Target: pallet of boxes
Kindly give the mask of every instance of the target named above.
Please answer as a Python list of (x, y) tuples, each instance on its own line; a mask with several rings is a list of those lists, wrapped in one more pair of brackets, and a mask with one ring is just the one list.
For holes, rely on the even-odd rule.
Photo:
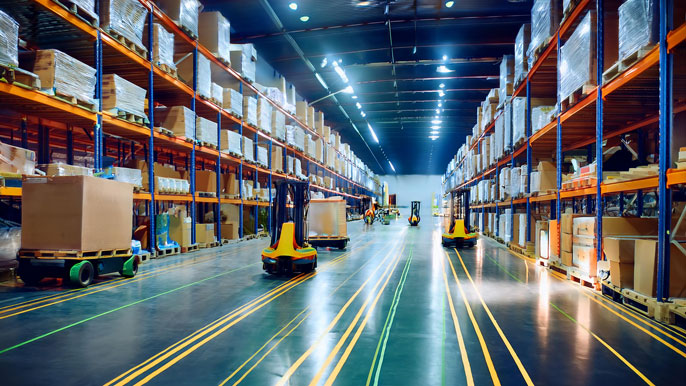
[(338, 196), (325, 199), (312, 199), (309, 204), (308, 219), (308, 243), (315, 247), (326, 247), (344, 249), (349, 241), (347, 233), (346, 202), (342, 197)]

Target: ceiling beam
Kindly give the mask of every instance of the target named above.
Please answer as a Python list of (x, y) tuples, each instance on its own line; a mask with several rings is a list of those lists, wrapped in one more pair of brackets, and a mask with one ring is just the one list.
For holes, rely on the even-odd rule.
[(399, 66), (411, 66), (434, 65), (448, 65), (459, 64), (482, 63), (493, 63), (502, 61), (502, 57), (483, 57), (481, 58), (468, 58), (450, 59), (446, 61), (440, 60), (428, 60), (406, 61), (396, 61), (395, 63), (387, 62), (354, 63), (343, 65), (347, 68), (364, 67), (387, 67), (392, 65)]
[(437, 77), (415, 78), (408, 78), (386, 79), (379, 79), (364, 81), (359, 81), (355, 83), (359, 85), (364, 84), (369, 84), (391, 82), (395, 81), (402, 82), (432, 81), (451, 80), (465, 79), (488, 80), (494, 81), (500, 79), (498, 74), (493, 75), (476, 75), (454, 76)]
[[(475, 91), (479, 92), (486, 91), (490, 91), (492, 88), (461, 88), (457, 89), (447, 89), (443, 90), (444, 89), (428, 90), (408, 90), (398, 91), (398, 93), (402, 94), (437, 93), (442, 90), (443, 91), (446, 93), (450, 92), (471, 91)], [(379, 92), (375, 92), (363, 93), (359, 94), (360, 96), (365, 95), (378, 95), (391, 94), (395, 94), (395, 91), (383, 91)], [(366, 103), (360, 102), (363, 106)]]

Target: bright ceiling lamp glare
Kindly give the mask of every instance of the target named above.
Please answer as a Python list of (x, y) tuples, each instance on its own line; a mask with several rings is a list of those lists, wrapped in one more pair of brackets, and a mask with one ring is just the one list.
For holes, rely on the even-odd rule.
[(374, 140), (378, 145), (379, 141), (379, 140), (372, 127), (368, 122), (368, 127), (372, 136)]
[(346, 75), (344, 69), (339, 66), (339, 62), (334, 61), (332, 64), (334, 67), (335, 72), (336, 72), (344, 83), (348, 83), (349, 81)]
[(358, 102), (356, 102), (356, 106), (358, 109), (362, 109), (362, 107), (360, 103)]
[(437, 125), (433, 125), (429, 127), (431, 127), (431, 129), (435, 130), (439, 130), (440, 128), (441, 127)]
[(439, 93), (439, 97), (444, 97), (445, 95), (444, 91), (443, 90), (439, 90), (438, 95)]
[(437, 131), (432, 131), (431, 130), (430, 135), (435, 136), (439, 135), (439, 132)]
[(439, 114), (441, 112), (440, 109), (436, 109), (436, 113)]
[(439, 85), (439, 89), (440, 87), (441, 89), (445, 87), (444, 83), (442, 83)]
[(392, 163), (391, 162), (390, 160), (389, 163), (389, 164), (394, 173), (396, 172), (396, 171)]
[(362, 117), (366, 117), (366, 113), (363, 111), (362, 110), (361, 115)]
[(349, 85), (350, 86), (348, 86), (344, 89), (341, 91), (348, 94), (353, 94), (354, 92), (354, 91), (353, 87)]
[(447, 61), (448, 59), (447, 55), (443, 55), (442, 58), (443, 61)]
[(305, 22), (309, 21), (310, 17), (308, 16), (301, 16), (300, 19), (300, 21)]
[(442, 107), (442, 103), (439, 102), (438, 105), (438, 107)]
[(328, 90), (328, 86), (323, 79), (319, 73), (315, 73), (315, 76), (320, 83), (324, 88)]
[(455, 71), (453, 70), (451, 70), (444, 65), (439, 65), (441, 66), (438, 66), (436, 71), (440, 73), (450, 73)]
[(326, 58), (324, 58), (321, 63), (321, 68), (325, 68), (326, 67), (328, 63), (328, 59)]
[(297, 3), (293, 2), (292, 1), (289, 5), (289, 8), (294, 11), (298, 9), (298, 7)]
[(454, 5), (454, 1), (447, 1), (446, 0), (445, 5), (447, 8), (450, 8)]
[(431, 123), (437, 125), (441, 124), (443, 122), (440, 120), (432, 120)]
[(354, 96), (353, 94), (352, 99), (358, 99), (358, 98), (355, 94)]
[(433, 141), (434, 141), (440, 137), (436, 135), (431, 135), (427, 138), (429, 138)]

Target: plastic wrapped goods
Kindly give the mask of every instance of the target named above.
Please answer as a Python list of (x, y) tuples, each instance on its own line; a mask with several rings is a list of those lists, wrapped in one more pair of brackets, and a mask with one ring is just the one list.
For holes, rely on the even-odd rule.
[(112, 172), (115, 181), (124, 182), (132, 184), (137, 187), (142, 187), (142, 174), (141, 170), (137, 169), (126, 168), (120, 167), (113, 167)]
[(219, 85), (213, 82), (211, 84), (211, 99), (216, 102), (218, 106), (223, 106), (223, 88)]
[(628, 0), (618, 7), (619, 23), (619, 59), (621, 60), (632, 54), (643, 47), (656, 45), (659, 38), (659, 20), (657, 0)]
[(512, 105), (512, 121), (513, 141), (516, 145), (517, 142), (526, 138), (526, 98), (522, 97), (513, 98)]
[(243, 136), (242, 138), (243, 144), (243, 151), (244, 159), (251, 162), (254, 162), (254, 148), (253, 141), (247, 137)]
[(24, 148), (14, 146), (0, 142), (0, 172), (23, 174), (30, 175), (34, 174), (36, 158), (35, 152)]
[(505, 153), (511, 152), (512, 148), (512, 109), (509, 102), (504, 107), (503, 115), (502, 113), (504, 123), (503, 140), (503, 148)]
[(15, 66), (18, 66), (18, 36), (19, 24), (0, 9), (0, 64)]
[(100, 0), (100, 23), (103, 30), (122, 36), (133, 43), (142, 50), (147, 46), (142, 43), (143, 29), (145, 24), (148, 11), (139, 0)]
[(238, 91), (231, 88), (224, 88), (223, 91), (223, 99), (222, 97), (223, 108), (228, 110), (231, 114), (241, 118), (243, 117), (243, 98), (242, 94)]
[(58, 50), (38, 50), (36, 53), (36, 58), (33, 71), (40, 79), (42, 89), (52, 93), (67, 95), (89, 103), (93, 103), (96, 79), (95, 75), (96, 70), (89, 66), (73, 58)]
[(531, 11), (531, 37), (529, 46), (527, 50), (528, 64), (529, 68), (533, 67), (534, 51), (540, 46), (547, 42), (549, 38), (553, 36), (559, 26), (560, 17), (559, 0), (536, 0)]
[(198, 22), (199, 10), (201, 5), (198, 0), (156, 0), (157, 5), (165, 12), (167, 16), (178, 23), (183, 28), (187, 30), (194, 37), (198, 37)]
[(122, 78), (115, 74), (107, 74), (103, 76), (102, 85), (103, 93), (102, 106), (103, 110), (118, 110), (141, 117), (146, 117), (145, 111), (146, 103), (146, 90)]
[(66, 163), (56, 162), (58, 163), (44, 164), (37, 165), (36, 169), (44, 172), (47, 177), (64, 176), (93, 176), (93, 169), (86, 167), (75, 165), (70, 165)]
[(171, 131), (177, 136), (193, 139), (195, 138), (195, 113), (190, 109), (184, 106), (174, 106), (169, 108), (163, 107), (159, 107), (155, 109), (155, 125)]
[(558, 100), (562, 100), (570, 96), (573, 92), (587, 84), (595, 84), (596, 80), (595, 47), (595, 12), (589, 11), (579, 24), (566, 43), (562, 45), (558, 71)]
[(202, 117), (196, 117), (196, 136), (198, 141), (216, 146), (218, 145), (217, 130), (217, 123), (209, 120)]
[(273, 137), (284, 142), (285, 138), (285, 115), (278, 110), (274, 109), (272, 112), (272, 119), (271, 123), (272, 133)]
[(201, 12), (198, 19), (199, 29), (199, 42), (217, 57), (221, 59), (226, 63), (230, 63), (230, 23), (219, 11), (213, 12)]
[(516, 37), (515, 43), (514, 62), (514, 84), (517, 85), (525, 78), (528, 72), (528, 68), (527, 50), (530, 44), (531, 32), (531, 24), (523, 24), (521, 27)]
[(231, 154), (238, 157), (242, 156), (241, 145), (241, 137), (242, 137), (240, 133), (228, 130), (221, 130), (221, 152)]
[(257, 157), (256, 162), (260, 165), (266, 168), (267, 167), (269, 166), (268, 150), (262, 146), (258, 146), (257, 149)]
[(531, 118), (532, 124), (532, 134), (537, 132), (551, 122), (555, 114), (556, 109), (555, 106), (540, 106), (532, 108)]
[(257, 100), (250, 96), (244, 96), (243, 101), (243, 116), (245, 121), (250, 125), (256, 127), (257, 125)]
[(514, 57), (511, 55), (504, 55), (501, 62), (500, 67), (500, 81), (498, 95), (499, 101), (499, 105), (503, 105), (507, 101), (509, 100), (513, 92), (514, 70)]
[(155, 23), (153, 25), (153, 49), (152, 53), (155, 64), (160, 65), (165, 65), (171, 69), (177, 69), (174, 60), (174, 35), (166, 30), (162, 25)]
[(257, 127), (262, 130), (268, 133), (271, 133), (272, 111), (272, 107), (266, 98), (259, 98), (257, 104)]
[(257, 54), (253, 44), (230, 44), (231, 56), (231, 67), (236, 70), (246, 79), (251, 82), (255, 82), (255, 77)]
[(521, 167), (513, 167), (510, 171), (510, 193), (513, 198), (520, 196), (522, 192), (520, 191), (521, 183), (520, 179), (521, 179)]
[[(200, 54), (197, 57), (197, 94), (208, 99), (211, 97), (211, 68), (210, 61), (204, 55)], [(177, 67), (179, 76), (187, 85), (192, 86), (193, 82), (193, 57), (191, 54), (178, 63)]]

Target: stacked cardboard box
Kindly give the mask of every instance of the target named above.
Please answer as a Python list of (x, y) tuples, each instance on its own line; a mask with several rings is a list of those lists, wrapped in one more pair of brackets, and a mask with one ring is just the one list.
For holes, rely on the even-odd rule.
[(217, 177), (216, 173), (212, 171), (202, 170), (198, 170), (195, 172), (196, 192), (217, 193)]
[(199, 1), (195, 0), (157, 0), (156, 3), (166, 14), (170, 18), (178, 23), (194, 37), (198, 37), (198, 21), (200, 5)]
[(285, 140), (286, 134), (285, 126), (286, 119), (285, 115), (279, 110), (273, 109), (272, 112), (272, 120), (271, 122), (272, 136), (277, 139), (283, 141)]
[(280, 146), (272, 145), (271, 164), (271, 168), (273, 171), (282, 173), (284, 171), (283, 164), (283, 150)]
[(243, 150), (242, 148), (244, 160), (249, 161), (247, 162), (253, 163), (255, 162), (254, 153), (254, 148), (253, 141), (246, 137), (244, 136), (241, 138), (243, 142)]
[(246, 123), (252, 126), (257, 127), (257, 100), (250, 96), (244, 96), (243, 101), (243, 117)]
[(203, 143), (212, 145), (216, 147), (218, 144), (217, 131), (218, 127), (217, 123), (209, 120), (199, 116), (196, 119), (196, 139)]
[[(95, 76), (96, 70), (89, 66), (73, 58), (58, 50), (51, 49), (51, 50), (37, 50), (33, 71), (40, 79), (40, 88), (52, 94), (59, 94), (69, 96), (88, 103), (92, 103), (94, 95), (96, 79)], [(105, 80), (109, 76), (105, 75)]]
[(253, 44), (248, 43), (248, 44), (230, 44), (231, 56), (231, 67), (239, 72), (244, 78), (250, 82), (254, 82), (256, 78), (256, 66), (257, 54)]
[(259, 98), (257, 102), (257, 113), (256, 111), (257, 119), (257, 127), (264, 132), (271, 133), (272, 113), (272, 107), (266, 98)]
[(222, 102), (223, 100), (223, 108), (228, 110), (232, 115), (239, 117), (243, 117), (243, 99), (242, 94), (238, 91), (231, 88), (224, 88)]
[(595, 217), (573, 217), (572, 252), (573, 265), (579, 268), (590, 276), (597, 276), (596, 238)]
[(184, 106), (175, 106), (171, 107), (157, 107), (154, 114), (156, 127), (161, 127), (171, 131), (177, 136), (193, 139), (195, 138), (195, 115), (192, 110)]
[(153, 27), (153, 49), (152, 51), (154, 63), (159, 66), (163, 65), (169, 68), (169, 70), (175, 70), (176, 68), (174, 57), (174, 34), (169, 32), (160, 24), (154, 22)]
[(0, 142), (0, 172), (12, 173), (28, 175), (34, 174), (36, 162), (35, 152), (19, 147), (13, 146)]
[(217, 57), (227, 63), (230, 63), (231, 58), (230, 51), (230, 24), (228, 20), (224, 18), (221, 12), (216, 11), (214, 12), (202, 12), (199, 16), (199, 42), (212, 53)]
[(236, 196), (240, 194), (240, 190), (239, 186), (240, 182), (235, 173), (231, 173), (221, 174), (220, 185), (220, 190), (222, 194), (230, 196)]
[(561, 263), (566, 266), (573, 266), (573, 241), (574, 221), (575, 217), (578, 217), (582, 215), (568, 213), (564, 213), (561, 215), (560, 232), (560, 237)]
[(220, 144), (221, 152), (231, 154), (238, 157), (242, 157), (241, 144), (241, 137), (240, 133), (229, 130), (221, 130), (221, 140)]
[(4, 38), (0, 40), (0, 64), (18, 67), (18, 38), (19, 24), (0, 9), (0, 32)]
[(146, 105), (146, 98), (147, 91), (124, 79), (115, 74), (108, 74), (103, 76), (102, 86), (103, 90), (103, 97), (102, 104), (103, 110), (119, 110), (140, 117), (146, 117), (145, 111)]

